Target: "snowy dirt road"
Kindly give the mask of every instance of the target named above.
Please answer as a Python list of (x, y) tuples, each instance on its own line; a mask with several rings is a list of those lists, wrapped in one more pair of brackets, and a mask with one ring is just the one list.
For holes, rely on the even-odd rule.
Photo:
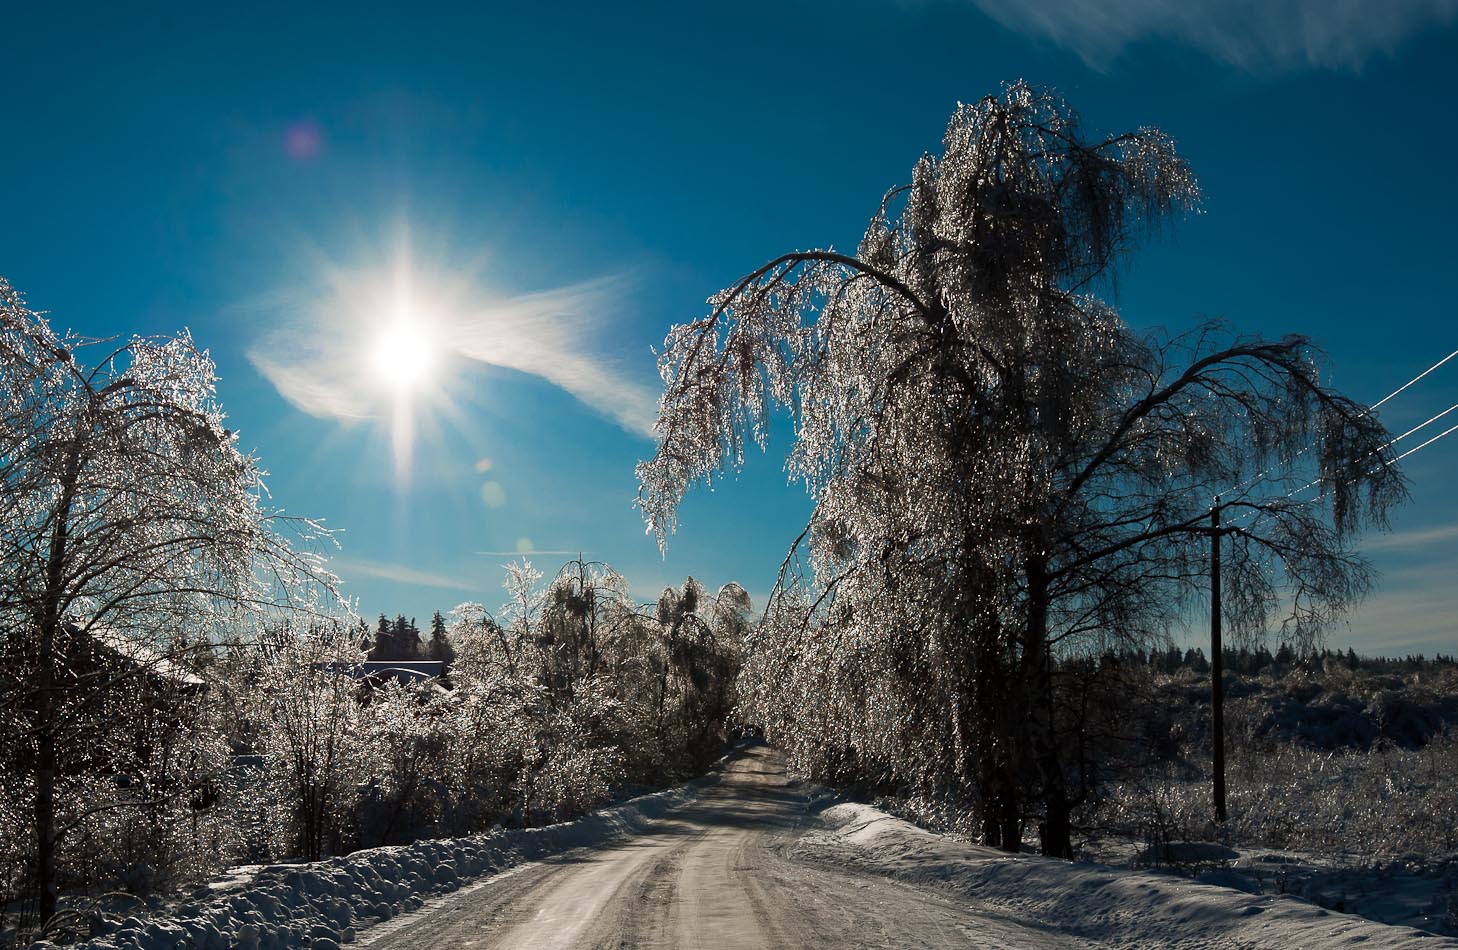
[(1019, 922), (939, 888), (917, 886), (814, 859), (795, 846), (809, 821), (805, 799), (788, 781), (776, 752), (760, 747), (750, 749), (727, 766), (720, 783), (651, 826), (647, 832), (610, 847), (576, 850), (519, 866), (430, 903), (420, 911), (361, 932), (359, 944), (385, 950), (440, 948), (717, 948), (1068, 947), (1088, 945), (1038, 924)]

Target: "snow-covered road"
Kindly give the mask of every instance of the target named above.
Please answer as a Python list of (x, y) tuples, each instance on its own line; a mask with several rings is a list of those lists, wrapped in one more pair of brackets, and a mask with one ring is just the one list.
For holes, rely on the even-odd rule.
[(1458, 948), (1458, 941), (1329, 911), (1288, 894), (1257, 895), (1162, 874), (1008, 854), (936, 835), (873, 808), (790, 782), (777, 752), (753, 746), (726, 760), (720, 773), (563, 823), (540, 829), (495, 829), (476, 836), (370, 849), (310, 864), (253, 868), (246, 880), (205, 888), (164, 915), (118, 921), (86, 946), (98, 950), (281, 950), (296, 947), (334, 950), (351, 943), (388, 950), (440, 948), (694, 948), (1061, 947), (1190, 948), (1360, 947), (1365, 950)]
[(438, 948), (708, 948), (1051, 947), (1087, 945), (1042, 926), (1020, 923), (981, 908), (945, 889), (914, 885), (819, 859), (797, 846), (809, 823), (805, 797), (792, 787), (775, 752), (753, 747), (728, 765), (720, 783), (638, 836), (606, 848), (580, 849), (520, 866), (434, 902), (419, 911), (362, 932), (359, 944), (387, 950)]

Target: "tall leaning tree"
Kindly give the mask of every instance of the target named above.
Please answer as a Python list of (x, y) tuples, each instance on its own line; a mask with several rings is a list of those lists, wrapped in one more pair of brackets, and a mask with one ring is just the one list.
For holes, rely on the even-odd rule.
[(979, 806), (986, 842), (1016, 851), (1026, 821), (1038, 821), (1045, 854), (1071, 855), (1071, 811), (1085, 790), (1072, 785), (1059, 700), (1058, 660), (1079, 651), (1156, 640), (1204, 587), (1211, 507), (1226, 511), (1228, 612), (1235, 628), (1258, 633), (1279, 616), (1309, 636), (1362, 595), (1369, 568), (1347, 545), (1348, 534), (1405, 496), (1382, 427), (1368, 410), (1322, 384), (1316, 352), (1304, 338), (1242, 339), (1213, 324), (1177, 339), (1135, 333), (1100, 296), (1140, 238), (1196, 207), (1200, 195), (1190, 168), (1158, 129), (1088, 138), (1073, 110), (1056, 94), (1019, 83), (953, 113), (940, 156), (923, 156), (908, 183), (886, 193), (854, 256), (821, 249), (778, 256), (712, 298), (707, 315), (670, 330), (659, 362), (664, 384), (655, 457), (639, 465), (640, 505), (662, 545), (676, 526), (676, 508), (691, 485), (737, 468), (750, 441), (763, 448), (773, 407), (789, 411), (797, 434), (786, 465), (815, 500), (814, 514), (787, 562), (810, 567), (781, 621), (765, 624), (747, 662), (742, 692), (775, 737), (818, 765), (959, 798)]
[(6, 282), (0, 279), (0, 638), (0, 712), (13, 791), (25, 799), (33, 836), (33, 862), (41, 922), (56, 913), (57, 853), (67, 832), (98, 811), (147, 805), (179, 790), (119, 788), (108, 798), (82, 793), (92, 773), (121, 757), (107, 745), (128, 734), (128, 724), (107, 722), (117, 696), (136, 692), (143, 679), (173, 676), (186, 650), (266, 609), (312, 615), (334, 602), (334, 581), (312, 543), (328, 536), (315, 522), (287, 516), (267, 503), (257, 459), (240, 451), (216, 401), (214, 363), (187, 335), (103, 341), (56, 333)]

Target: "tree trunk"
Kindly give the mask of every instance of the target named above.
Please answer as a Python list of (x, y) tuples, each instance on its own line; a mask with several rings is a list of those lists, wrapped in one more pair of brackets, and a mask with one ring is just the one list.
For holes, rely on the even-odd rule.
[(57, 768), (56, 649), (64, 618), (65, 567), (70, 513), (75, 500), (80, 470), (81, 443), (79, 437), (72, 440), (61, 479), (59, 500), (47, 558), (46, 586), (39, 617), (37, 665), (35, 680), (36, 698), (36, 789), (33, 814), (36, 849), (36, 877), (39, 919), (43, 927), (57, 911), (55, 800), (55, 788)]
[(988, 847), (999, 848), (1001, 843), (1001, 827), (994, 810), (994, 803), (990, 795), (984, 795), (983, 802), (982, 827), (982, 844)]
[(1049, 791), (1045, 805), (1046, 811), (1046, 821), (1040, 825), (1041, 850), (1044, 855), (1071, 860), (1073, 856), (1071, 837), (1071, 808), (1066, 792), (1061, 785)]
[[(37, 732), (36, 787), (33, 816), (36, 845), (36, 874), (39, 920), (42, 925), (50, 921), (57, 909), (55, 853), (55, 813), (56, 743), (51, 721), (53, 684), (48, 662), (43, 659), (36, 686), (38, 695), (37, 714), (39, 725)], [(41, 641), (43, 651), (54, 641), (50, 637), (42, 636)]]
[(1011, 853), (1019, 853), (1021, 844), (1021, 810), (1017, 799), (1015, 777), (1009, 764), (1005, 762), (993, 762), (988, 769), (987, 777), (983, 783), (983, 844)]
[(975, 750), (978, 786), (982, 796), (982, 835), (984, 844), (1013, 854), (1021, 850), (1022, 812), (1019, 790), (1019, 717), (1016, 711), (1015, 690), (1009, 690), (1009, 678), (1017, 675), (1016, 671), (1007, 669), (998, 650), (982, 650), (972, 665), (977, 672), (976, 702), (961, 719), (975, 724), (975, 739), (964, 740), (968, 749)]
[(999, 800), (1000, 850), (1010, 853), (1019, 853), (1021, 849), (1022, 825), (1021, 814), (1016, 798), (1008, 788)]
[(1029, 707), (1028, 723), (1031, 752), (1041, 786), (1045, 820), (1040, 826), (1040, 847), (1045, 856), (1072, 859), (1071, 808), (1061, 761), (1058, 753), (1050, 651), (1047, 634), (1049, 599), (1046, 565), (1040, 557), (1033, 557), (1028, 562), (1028, 613), (1023, 652), (1025, 698)]

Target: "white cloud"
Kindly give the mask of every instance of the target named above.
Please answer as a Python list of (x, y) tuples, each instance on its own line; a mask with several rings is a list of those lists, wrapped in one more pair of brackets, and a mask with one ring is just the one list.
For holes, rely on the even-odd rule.
[[(611, 339), (624, 291), (624, 279), (611, 277), (513, 297), (493, 297), (456, 286), (445, 302), (420, 301), (434, 344), (447, 359), (475, 361), (534, 375), (562, 389), (629, 432), (650, 437), (657, 412), (657, 390), (642, 380), (648, 373), (633, 369), (611, 353), (622, 348)], [(268, 332), (248, 352), (249, 359), (288, 401), (309, 415), (346, 421), (388, 417), (391, 411), (389, 389), (371, 373), (365, 357), (385, 315), (376, 311), (397, 292), (367, 279), (335, 275), (331, 293), (296, 309), (291, 321)], [(417, 277), (411, 283), (420, 287), (428, 282)]]
[(1458, 18), (1458, 0), (972, 0), (984, 13), (1012, 31), (1047, 39), (1078, 54), (1093, 68), (1106, 71), (1126, 48), (1145, 39), (1173, 40), (1189, 44), (1216, 60), (1253, 73), (1274, 73), (1306, 68), (1358, 71), (1374, 54), (1392, 54), (1401, 43), (1430, 25), (1446, 25)]
[(297, 330), (282, 330), (270, 335), (266, 345), (250, 349), (248, 356), (253, 365), (270, 381), (284, 398), (301, 410), (316, 417), (355, 420), (374, 418), (380, 414), (371, 395), (358, 392), (360, 381), (347, 363), (332, 358), (326, 347), (322, 352)]
[(328, 566), (347, 583), (351, 578), (362, 577), (434, 588), (470, 591), (478, 589), (479, 585), (438, 573), (418, 569), (403, 565), (353, 559), (333, 559)]
[(1346, 630), (1329, 630), (1331, 640), (1339, 644), (1349, 638), (1358, 651), (1385, 654), (1458, 652), (1458, 593), (1451, 584), (1452, 564), (1425, 559), (1419, 563), (1382, 572), (1377, 579), (1377, 588), (1347, 617)]
[(608, 278), (493, 302), (469, 318), (454, 322), (444, 342), (465, 357), (545, 378), (611, 419), (628, 431), (651, 436), (657, 412), (657, 393), (630, 376), (626, 368), (597, 348), (614, 300), (621, 296), (623, 280)]
[(574, 558), (591, 554), (593, 552), (574, 549), (538, 549), (532, 546), (524, 552), (519, 544), (518, 548), (507, 550), (488, 550), (474, 552), (478, 555), (495, 557), (497, 556), (516, 557), (527, 555), (567, 556)]
[(1405, 551), (1453, 540), (1458, 539), (1458, 523), (1418, 530), (1401, 531), (1383, 535), (1375, 535), (1368, 539), (1362, 540), (1358, 547), (1362, 552), (1391, 551)]

